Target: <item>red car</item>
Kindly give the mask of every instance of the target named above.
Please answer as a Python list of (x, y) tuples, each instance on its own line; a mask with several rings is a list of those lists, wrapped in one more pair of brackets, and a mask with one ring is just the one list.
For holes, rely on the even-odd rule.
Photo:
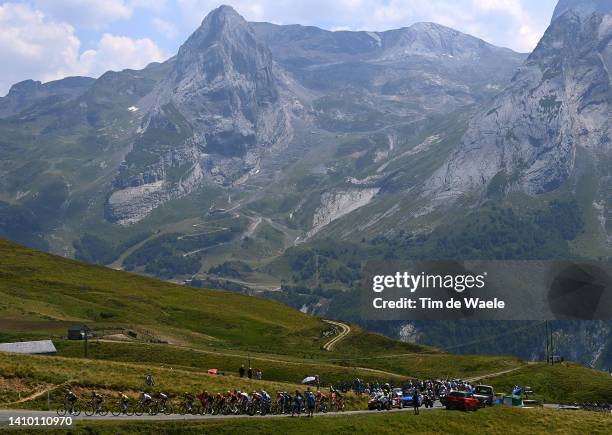
[(468, 411), (470, 410), (475, 411), (479, 408), (480, 402), (477, 398), (473, 397), (473, 394), (469, 392), (459, 391), (451, 391), (446, 398), (446, 409), (456, 409)]

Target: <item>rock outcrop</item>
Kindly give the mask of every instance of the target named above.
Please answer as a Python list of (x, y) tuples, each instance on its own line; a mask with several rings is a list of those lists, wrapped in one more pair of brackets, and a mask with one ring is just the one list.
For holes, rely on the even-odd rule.
[(553, 22), (534, 51), (517, 73), (508, 87), (502, 92), (472, 120), (458, 147), (443, 167), (438, 170), (426, 184), (426, 194), (442, 198), (454, 198), (483, 189), (494, 179), (507, 190), (519, 190), (533, 195), (557, 189), (574, 171), (576, 150), (579, 146), (595, 153), (609, 153), (611, 149), (612, 105), (611, 69), (612, 65), (612, 16), (599, 13), (590, 14), (568, 11)]

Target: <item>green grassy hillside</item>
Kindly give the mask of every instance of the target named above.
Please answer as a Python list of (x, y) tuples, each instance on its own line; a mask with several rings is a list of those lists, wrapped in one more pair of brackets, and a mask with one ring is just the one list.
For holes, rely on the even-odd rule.
[(489, 383), (495, 387), (496, 391), (510, 393), (515, 385), (532, 387), (536, 397), (550, 403), (595, 402), (612, 403), (612, 377), (606, 372), (594, 370), (573, 363), (563, 363), (558, 365), (534, 364), (526, 365), (517, 370), (488, 379), (483, 383)]
[[(32, 336), (65, 333), (66, 325), (82, 321), (97, 331), (121, 332), (131, 331), (136, 333), (137, 339), (214, 349), (235, 349), (286, 354), (306, 354), (325, 353), (321, 348), (333, 329), (329, 324), (276, 302), (232, 293), (187, 287), (100, 267), (88, 265), (67, 259), (34, 251), (0, 239), (0, 317), (5, 335)], [(369, 354), (379, 347), (391, 352), (421, 352), (427, 348), (402, 343), (358, 330), (364, 340), (353, 340), (351, 346), (343, 346), (342, 354)]]
[[(48, 357), (0, 354), (0, 405), (8, 407), (46, 408), (46, 399), (35, 393), (50, 391), (53, 403), (60, 400), (62, 387), (68, 384), (85, 394), (93, 387), (112, 397), (122, 390), (134, 395), (143, 385), (144, 374), (150, 370), (157, 377), (159, 387), (177, 395), (187, 390), (241, 388), (263, 387), (273, 391), (296, 388), (303, 377), (319, 373), (325, 385), (356, 378), (396, 382), (413, 377), (425, 378), (454, 377), (470, 379), (516, 369), (505, 375), (496, 375), (489, 381), (503, 392), (515, 384), (529, 385), (547, 401), (577, 400), (592, 401), (610, 400), (610, 379), (595, 371), (572, 365), (554, 367), (528, 366), (518, 358), (446, 354), (430, 348), (398, 342), (351, 325), (351, 332), (329, 352), (321, 347), (334, 336), (333, 325), (273, 301), (231, 293), (182, 286), (38, 252), (0, 240), (0, 341), (51, 338), (57, 346), (58, 356)], [(82, 357), (82, 343), (64, 339), (67, 327), (76, 322), (89, 324), (96, 336), (90, 340), (88, 359)], [(242, 363), (264, 371), (264, 381), (249, 381), (235, 376)], [(214, 377), (207, 374), (209, 368), (218, 368), (225, 375)], [(351, 406), (361, 408), (364, 404), (355, 400)]]

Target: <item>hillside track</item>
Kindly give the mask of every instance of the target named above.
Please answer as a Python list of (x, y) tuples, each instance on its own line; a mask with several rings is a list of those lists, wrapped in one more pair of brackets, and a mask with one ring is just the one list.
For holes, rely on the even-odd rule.
[(323, 349), (327, 351), (332, 351), (335, 345), (344, 339), (351, 331), (350, 325), (336, 321), (329, 320), (323, 319), (323, 321), (330, 324), (340, 328), (339, 334), (334, 337), (329, 341), (323, 345)]

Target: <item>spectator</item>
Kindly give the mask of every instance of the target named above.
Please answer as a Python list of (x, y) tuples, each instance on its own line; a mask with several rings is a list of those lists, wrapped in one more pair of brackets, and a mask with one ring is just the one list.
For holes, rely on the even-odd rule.
[(262, 371), (259, 369), (257, 369), (256, 372), (256, 379), (258, 380), (262, 380)]
[(253, 371), (251, 367), (249, 367), (247, 373), (248, 378), (251, 379), (253, 378)]
[(152, 374), (150, 373), (146, 374), (145, 383), (148, 387), (152, 387), (155, 386), (155, 382)]
[(298, 417), (301, 415), (302, 406), (303, 400), (303, 398), (301, 394), (297, 389), (295, 392), (294, 403), (294, 405), (291, 416), (293, 417), (296, 412)]
[(316, 398), (312, 391), (308, 387), (306, 394), (306, 401), (308, 413), (308, 417), (313, 417), (313, 414), (315, 410), (316, 404)]
[(240, 378), (243, 378), (245, 374), (245, 369), (244, 365), (241, 365), (240, 369), (239, 370), (239, 374)]

